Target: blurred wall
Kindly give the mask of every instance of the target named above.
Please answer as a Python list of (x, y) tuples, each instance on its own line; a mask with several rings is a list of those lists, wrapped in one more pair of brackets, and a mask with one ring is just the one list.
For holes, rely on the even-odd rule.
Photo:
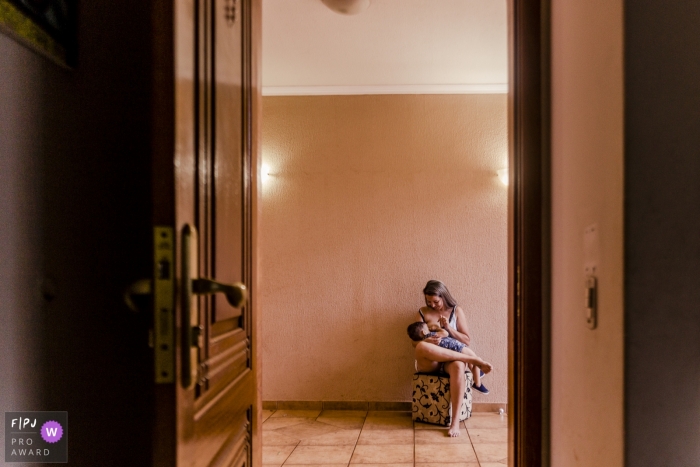
[[(37, 188), (41, 182), (41, 140), (40, 127), (35, 123), (42, 118), (41, 98), (36, 91), (43, 67), (51, 67), (42, 58), (19, 45), (4, 34), (0, 34), (0, 143), (0, 264), (0, 370), (0, 411), (41, 410), (40, 391), (42, 380), (40, 331), (44, 328), (41, 318), (42, 299), (39, 289), (42, 280), (41, 241), (43, 236), (41, 195)], [(4, 422), (0, 427), (0, 436), (4, 431)], [(4, 442), (0, 450), (4, 451)]]
[[(621, 0), (596, 0), (589, 2), (572, 2), (552, 0), (552, 269), (551, 466), (623, 466), (623, 367), (624, 361), (623, 312), (623, 22)], [(584, 230), (593, 223), (598, 225), (598, 327), (594, 331), (587, 328), (584, 304), (585, 262)]]
[(146, 313), (132, 314), (124, 304), (122, 292), (129, 283), (152, 274), (150, 263), (151, 224), (150, 159), (150, 88), (152, 77), (152, 29), (151, 3), (129, 1), (123, 2), (79, 2), (78, 63), (74, 69), (64, 69), (0, 33), (0, 281), (0, 412), (48, 410), (68, 411), (70, 426), (69, 458), (72, 465), (132, 466), (151, 465), (152, 379)]
[(700, 86), (700, 27), (700, 3), (677, 0), (643, 0), (625, 3), (625, 307), (625, 418), (626, 460), (628, 464), (655, 467), (671, 465), (697, 465), (700, 461), (700, 364), (700, 266)]

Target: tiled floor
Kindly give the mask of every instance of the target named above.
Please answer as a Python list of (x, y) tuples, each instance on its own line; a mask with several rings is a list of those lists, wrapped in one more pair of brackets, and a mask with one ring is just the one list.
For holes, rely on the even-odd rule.
[(263, 412), (263, 464), (268, 467), (312, 465), (316, 467), (344, 467), (355, 464), (363, 464), (357, 467), (502, 467), (507, 464), (507, 417), (497, 414), (476, 413), (462, 425), (461, 436), (454, 438), (447, 437), (447, 428), (413, 422), (409, 412), (333, 411), (278, 410)]

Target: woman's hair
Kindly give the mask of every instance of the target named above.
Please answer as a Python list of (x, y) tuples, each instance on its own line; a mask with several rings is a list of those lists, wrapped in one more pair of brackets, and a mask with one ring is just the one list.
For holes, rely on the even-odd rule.
[(433, 296), (437, 296), (442, 297), (448, 307), (453, 307), (457, 305), (456, 300), (452, 296), (447, 288), (441, 281), (435, 280), (429, 280), (423, 290), (424, 295)]
[(407, 331), (409, 336), (412, 340), (417, 342), (423, 340), (424, 336), (422, 332), (423, 327), (427, 324), (421, 321), (412, 323), (408, 326)]

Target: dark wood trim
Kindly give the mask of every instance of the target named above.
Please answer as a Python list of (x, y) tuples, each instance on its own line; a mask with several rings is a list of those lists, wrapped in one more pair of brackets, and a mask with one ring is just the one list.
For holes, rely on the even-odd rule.
[(549, 20), (550, 0), (536, 2), (521, 0), (509, 0), (510, 34), (510, 73), (509, 112), (511, 179), (509, 206), (510, 279), (509, 284), (509, 406), (515, 408), (509, 412), (509, 461), (511, 466), (524, 467), (549, 466), (550, 338), (550, 153)]

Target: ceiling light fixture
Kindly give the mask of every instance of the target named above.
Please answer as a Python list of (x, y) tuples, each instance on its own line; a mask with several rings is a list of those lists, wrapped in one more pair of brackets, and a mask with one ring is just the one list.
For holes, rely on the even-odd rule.
[(321, 0), (327, 7), (336, 12), (343, 14), (350, 15), (354, 15), (359, 13), (365, 10), (370, 4), (370, 0)]

